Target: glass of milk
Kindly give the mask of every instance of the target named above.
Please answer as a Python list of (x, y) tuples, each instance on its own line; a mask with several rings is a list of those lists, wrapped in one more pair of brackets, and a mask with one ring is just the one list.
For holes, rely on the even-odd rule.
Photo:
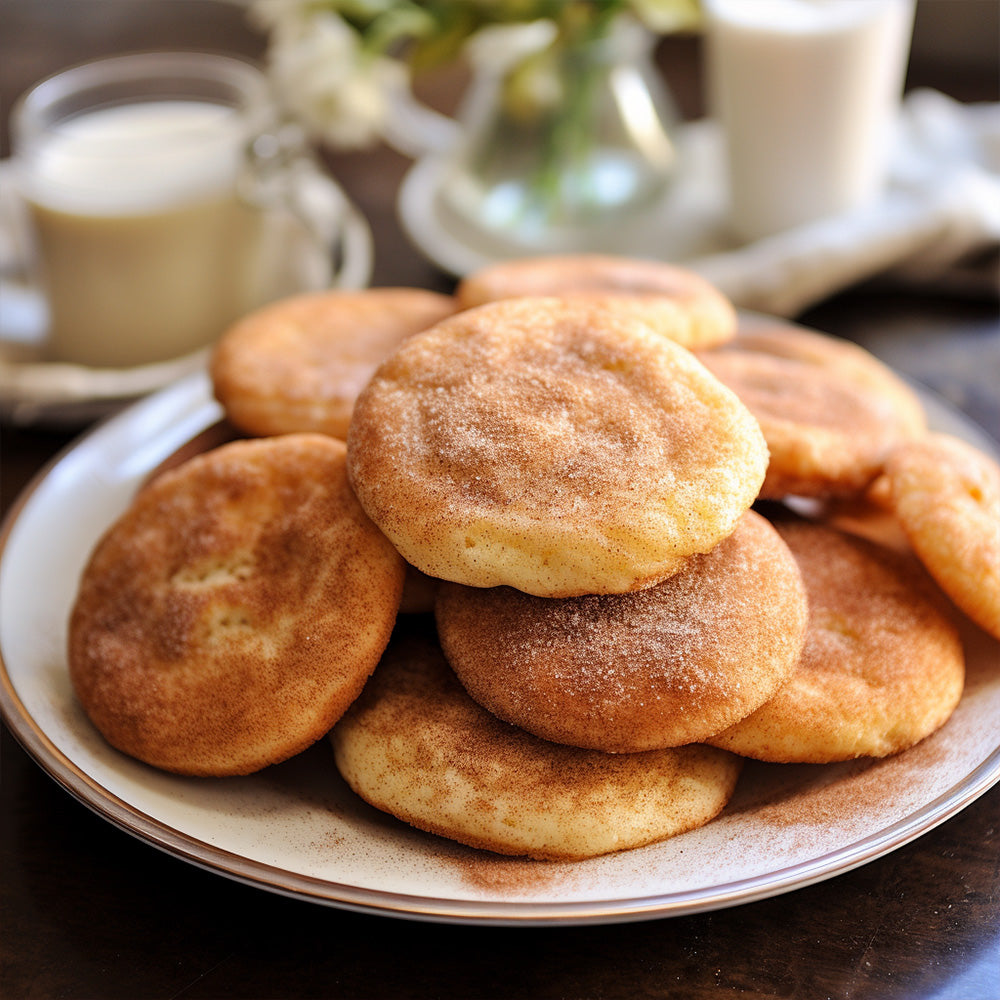
[(211, 343), (229, 323), (268, 297), (265, 212), (246, 195), (250, 147), (271, 126), (264, 74), (241, 60), (210, 53), (136, 53), (77, 66), (44, 80), (19, 100), (11, 115), (13, 162), (34, 245), (34, 268), (49, 311), (47, 359), (96, 367), (123, 368), (181, 357)]
[(915, 0), (704, 0), (708, 103), (723, 131), (727, 153), (731, 229), (739, 239), (751, 241), (818, 219), (857, 209), (876, 199), (882, 186), (907, 64)]

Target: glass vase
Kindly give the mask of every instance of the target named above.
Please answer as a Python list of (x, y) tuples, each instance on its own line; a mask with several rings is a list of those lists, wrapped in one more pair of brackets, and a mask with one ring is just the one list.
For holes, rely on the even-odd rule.
[(677, 166), (673, 133), (679, 117), (653, 59), (654, 36), (634, 21), (619, 16), (603, 36), (571, 45), (559, 45), (542, 21), (525, 27), (500, 29), (471, 50), (473, 76), (458, 114), (458, 135), (443, 174), (441, 199), (453, 222), (486, 239), (504, 242), (515, 252), (602, 251), (616, 245), (619, 231), (663, 199)]

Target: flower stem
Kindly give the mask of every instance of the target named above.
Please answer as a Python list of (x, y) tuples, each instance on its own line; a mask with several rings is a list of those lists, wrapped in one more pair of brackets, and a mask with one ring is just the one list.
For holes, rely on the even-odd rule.
[(622, 5), (618, 1), (592, 5), (592, 16), (577, 23), (562, 24), (553, 45), (565, 105), (551, 116), (551, 123), (542, 143), (540, 160), (530, 181), (534, 195), (532, 211), (550, 219), (557, 218), (568, 200), (588, 202), (593, 196), (593, 178), (587, 170), (594, 147), (601, 79), (606, 70), (607, 54), (602, 50)]

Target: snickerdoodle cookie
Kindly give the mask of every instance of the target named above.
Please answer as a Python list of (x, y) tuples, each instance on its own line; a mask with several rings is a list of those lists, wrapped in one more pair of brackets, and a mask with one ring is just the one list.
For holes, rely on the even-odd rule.
[(748, 510), (733, 533), (707, 553), (692, 558), (683, 570), (656, 586), (628, 594), (578, 597), (558, 600), (534, 597), (509, 588), (478, 589), (443, 583), (435, 610), (441, 644), (451, 666), (473, 699), (499, 717), (547, 740), (611, 752), (634, 752), (700, 742), (737, 722), (769, 699), (790, 674), (800, 656), (806, 625), (806, 595), (795, 560), (769, 521)]
[(302, 294), (264, 306), (235, 323), (219, 340), (210, 365), (215, 393), (232, 424), (249, 434), (260, 436), (297, 432), (320, 432), (345, 440), (355, 399), (380, 362), (407, 337), (456, 312), (457, 304), (451, 296), (413, 288), (375, 288), (358, 291), (332, 291)]
[(610, 754), (557, 745), (534, 737), (493, 717), (468, 697), (434, 644), (412, 638), (392, 644), (361, 695), (330, 733), (338, 769), (354, 791), (372, 805), (416, 827), (471, 846), (503, 854), (553, 860), (576, 860), (641, 846), (702, 826), (717, 815), (729, 800), (740, 772), (740, 758), (714, 748), (698, 745), (636, 754)]
[(466, 308), (494, 301), (524, 296), (553, 296), (611, 302), (615, 307), (630, 310), (658, 332), (690, 348), (711, 346), (732, 339), (737, 327), (735, 310), (722, 293), (695, 272), (660, 261), (600, 254), (576, 254), (527, 258), (490, 265), (467, 276), (459, 283), (455, 293), (461, 305)]
[(943, 605), (912, 571), (906, 556), (813, 522), (778, 523), (777, 528), (799, 563), (809, 600), (809, 615), (804, 648), (799, 664), (773, 698), (741, 722), (707, 742), (748, 757), (775, 762), (823, 763), (866, 756), (883, 757), (905, 750), (944, 725), (959, 701), (964, 687), (964, 653), (957, 631), (942, 609)]
[(697, 354), (700, 360), (740, 397), (759, 421), (770, 451), (770, 462), (761, 495), (775, 500), (791, 494), (810, 496), (857, 495), (876, 477), (888, 452), (898, 443), (925, 431), (924, 410), (916, 394), (890, 369), (858, 345), (789, 324), (764, 323), (750, 320), (733, 342)]
[(97, 728), (113, 746), (160, 769), (192, 775), (245, 774), (290, 757), (323, 736), (360, 691), (386, 645), (396, 616), (404, 579), (404, 562), (362, 511), (347, 484), (345, 444), (323, 435), (304, 434), (229, 443), (163, 473), (145, 487), (99, 542), (82, 575), (69, 627), (69, 670), (78, 699)]
[(358, 399), (348, 439), (350, 478), (363, 507), (411, 564), (432, 577), (483, 587), (509, 585), (535, 595), (555, 597), (627, 591), (648, 586), (679, 570), (690, 556), (709, 550), (730, 532), (757, 495), (768, 460), (760, 429), (746, 407), (684, 348), (652, 333), (634, 318), (598, 304), (547, 298), (520, 298), (488, 304), (461, 313), (406, 341), (380, 368)]
[(888, 456), (880, 486), (885, 485), (885, 500), (901, 525), (914, 552), (954, 603), (985, 630), (1000, 639), (1000, 468), (995, 460), (963, 440), (941, 433), (931, 433), (898, 446)]

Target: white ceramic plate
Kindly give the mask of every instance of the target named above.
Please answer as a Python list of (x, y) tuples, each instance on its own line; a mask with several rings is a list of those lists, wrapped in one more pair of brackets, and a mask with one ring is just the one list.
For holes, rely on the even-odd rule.
[[(63, 456), (28, 494), (6, 523), (0, 566), (0, 701), (7, 724), (45, 771), (98, 814), (150, 844), (221, 874), (280, 893), (351, 909), (429, 920), (507, 924), (610, 922), (704, 911), (768, 897), (839, 874), (900, 847), (958, 812), (1000, 779), (1000, 645), (969, 628), (967, 693), (949, 723), (934, 736), (896, 758), (828, 766), (747, 765), (735, 798), (721, 817), (704, 828), (649, 847), (579, 863), (542, 863), (491, 856), (411, 829), (359, 802), (338, 776), (326, 740), (292, 761), (242, 779), (188, 779), (161, 773), (111, 750), (94, 730), (74, 700), (64, 660), (65, 626), (80, 571), (100, 532), (124, 509), (138, 481), (220, 417), (204, 376), (196, 375), (138, 403), (98, 428)], [(988, 437), (929, 397), (933, 423), (995, 451)]]

